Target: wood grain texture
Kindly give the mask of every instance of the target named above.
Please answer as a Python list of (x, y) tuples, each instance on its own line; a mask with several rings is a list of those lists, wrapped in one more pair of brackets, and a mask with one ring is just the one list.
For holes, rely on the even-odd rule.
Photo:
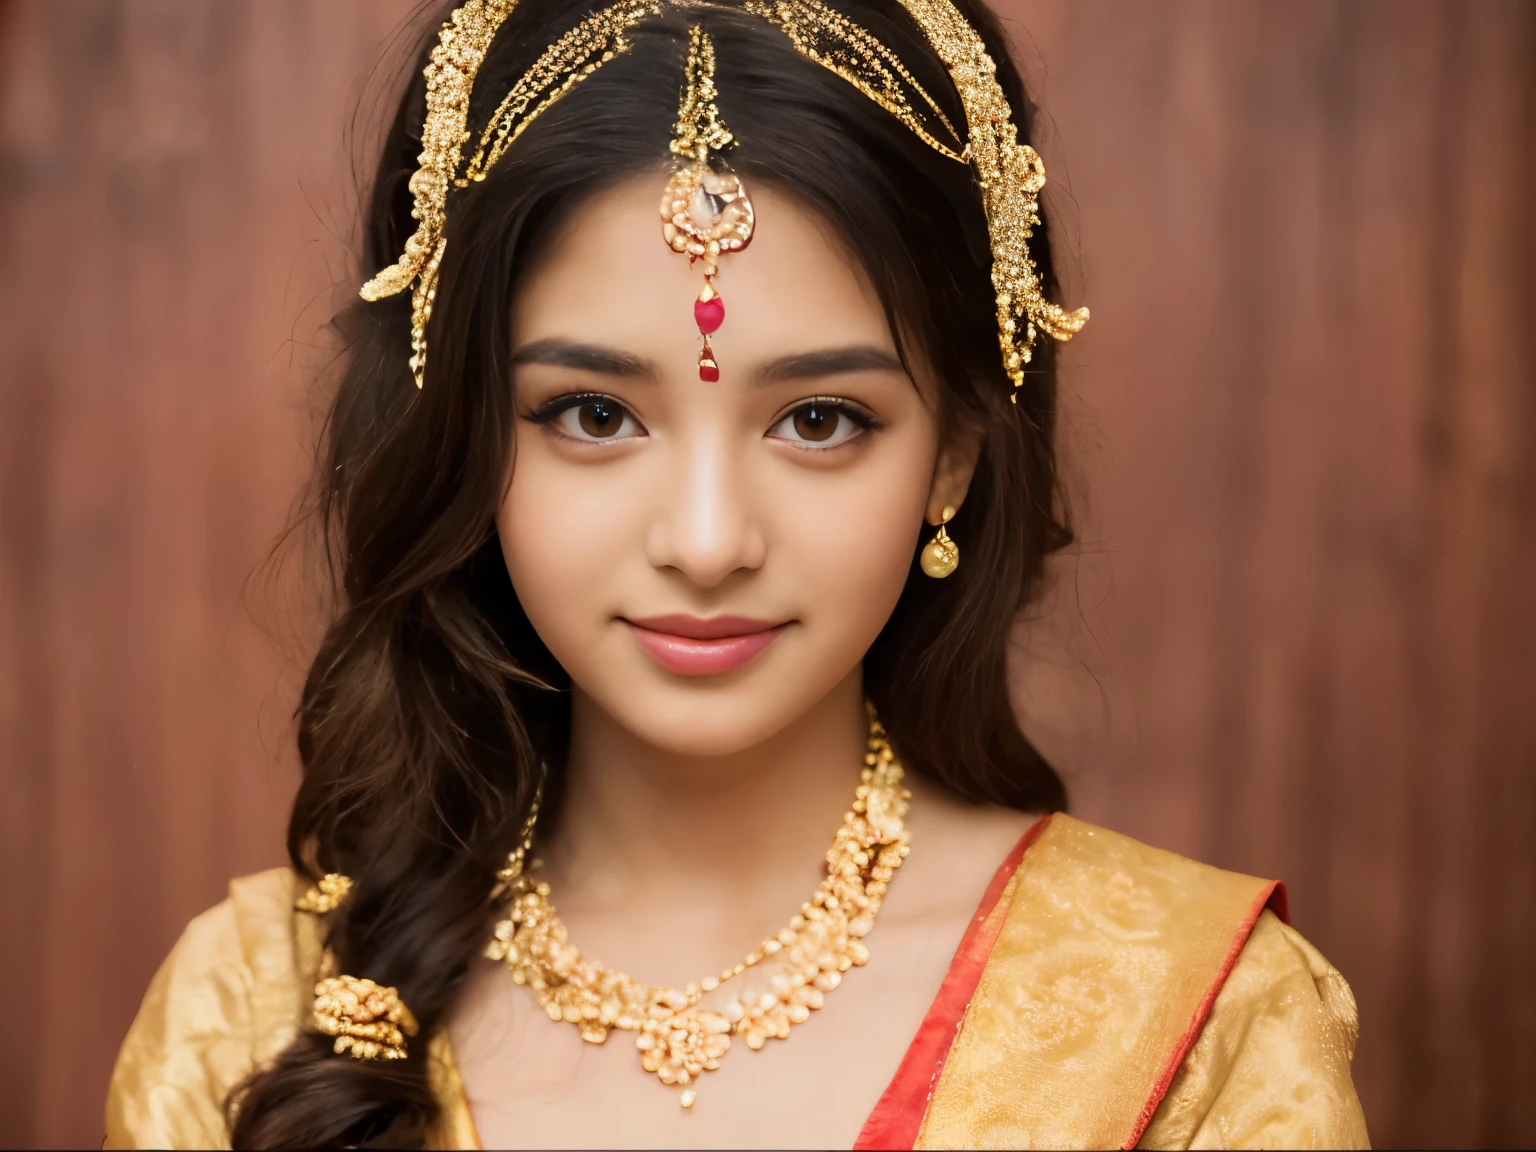
[(1378, 1145), (1518, 1145), (1536, 1137), (1524, 1099), (1536, 1078), (1536, 922), (1532, 921), (1536, 784), (1536, 615), (1529, 592), (1536, 563), (1536, 245), (1530, 220), (1536, 156), (1536, 9), (1521, 3), (1096, 4), (1028, 2), (1010, 10), (1019, 47), (1054, 123), (1044, 157), (1071, 189), (1056, 205), (1081, 231), (1082, 296), (1095, 311), (1088, 333), (1067, 351), (1075, 406), (1068, 447), (1085, 482), (1084, 546), (1064, 567), (1073, 600), (1036, 629), (1080, 663), (1031, 695), (1028, 664), (1021, 703), (1057, 726), (1056, 757), (1071, 768), (1078, 815), (1214, 863), (1287, 880), (1295, 922), (1354, 983), (1364, 1023), (1355, 1074)]
[(5, 263), (0, 414), (0, 754), (4, 775), (4, 862), (10, 885), (0, 975), (12, 1037), (0, 1056), (3, 1145), (97, 1146), (106, 1075), (148, 976), (191, 915), (221, 898), (227, 877), (283, 861), (282, 832), (296, 773), (289, 721), (299, 668), (257, 569), (285, 521), (305, 473), (311, 425), (304, 372), (336, 278), (351, 276), (342, 256), (353, 210), (342, 141), (354, 87), (405, 11), (405, 4), (74, 0), (11, 4), (6, 12), (3, 122)]
[[(1296, 923), (1353, 981), (1364, 1019), (1356, 1074), (1377, 1145), (1530, 1145), (1536, 1134), (1525, 1098), (1536, 1079), (1536, 707), (1536, 308), (1531, 186), (1536, 172), (1536, 10), (1522, 0), (1123, 4), (1100, 0), (1007, 0), (1001, 5), (1050, 121), (1041, 145), (1052, 179), (1046, 204), (1077, 257), (1068, 303), (1090, 303), (1095, 319), (1067, 354), (1068, 452), (1082, 533), (1050, 604), (1021, 630), (1017, 698), (1034, 732), (1070, 775), (1077, 814), (1176, 851), (1288, 881)], [(294, 772), (289, 716), (302, 660), (303, 608), (257, 572), (304, 476), (320, 325), (354, 273), (346, 257), (356, 193), (350, 157), (376, 126), (353, 117), (373, 65), (396, 66), (405, 0), (9, 0), (0, 10), (0, 161), (5, 277), (0, 282), (0, 848), (8, 882), (0, 976), (9, 1032), (0, 1060), (0, 1145), (94, 1145), (110, 1061), (152, 971), (188, 918), (217, 899), (228, 876), (277, 863)]]

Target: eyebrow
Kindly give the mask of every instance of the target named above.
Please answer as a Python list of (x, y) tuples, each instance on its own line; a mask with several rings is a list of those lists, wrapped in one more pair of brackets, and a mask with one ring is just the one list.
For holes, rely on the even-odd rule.
[(795, 354), (777, 358), (762, 366), (756, 374), (756, 383), (765, 384), (825, 377), (848, 373), (872, 371), (892, 371), (905, 374), (906, 370), (900, 359), (892, 352), (874, 346), (860, 345)]
[[(905, 374), (906, 368), (894, 353), (872, 345), (857, 345), (788, 355), (769, 361), (755, 373), (753, 383), (763, 385), (869, 371), (892, 371)], [(616, 349), (555, 338), (533, 341), (517, 351), (511, 360), (514, 365), (542, 365), (574, 369), (605, 375), (636, 379), (654, 379), (658, 377), (654, 364), (643, 358)]]
[(535, 364), (575, 369), (599, 374), (632, 378), (655, 378), (657, 374), (652, 363), (640, 357), (610, 348), (558, 339), (544, 339), (526, 345), (515, 353), (512, 360), (513, 365), (526, 365)]

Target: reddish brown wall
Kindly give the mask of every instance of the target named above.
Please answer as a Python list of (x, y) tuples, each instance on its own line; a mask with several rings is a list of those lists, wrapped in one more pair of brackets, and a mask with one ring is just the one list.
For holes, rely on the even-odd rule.
[(1075, 691), (1077, 730), (1062, 738), (1085, 815), (1223, 865), (1287, 879), (1296, 922), (1354, 982), (1365, 1026), (1355, 1071), (1378, 1144), (1511, 1144), (1536, 1140), (1528, 1099), (1536, 1078), (1536, 394), (1536, 7), (1522, 3), (1095, 4), (1071, 0), (1018, 6), (1056, 131), (1045, 151), (1052, 172), (1070, 176), (1093, 323), (1068, 356), (1080, 400), (1074, 445), (1090, 484), (1079, 592), (1103, 652), (1077, 644), (1107, 691)]
[[(1020, 704), (1071, 777), (1079, 813), (1180, 851), (1289, 881), (1296, 921), (1352, 979), (1364, 1019), (1356, 1072), (1378, 1144), (1530, 1144), (1536, 1131), (1526, 1099), (1536, 1078), (1536, 952), (1532, 922), (1536, 811), (1536, 365), (1531, 198), (1536, 117), (1536, 10), (1520, 0), (1125, 4), (1096, 0), (1010, 0), (1019, 47), (1055, 126), (1043, 144), (1060, 216), (1081, 239), (1072, 299), (1092, 304), (1094, 323), (1068, 353), (1069, 433), (1084, 540), (1020, 659)], [(346, 265), (351, 183), (341, 144), (361, 73), (378, 55), (407, 1), (12, 0), (0, 12), (0, 229), (0, 758), (6, 930), (0, 972), (7, 1036), (0, 1048), (0, 1145), (94, 1143), (110, 1060), (150, 973), (188, 917), (217, 899), (228, 875), (275, 863), (294, 770), (287, 721), (306, 623), (279, 585), (246, 582), (284, 519), (304, 468), (313, 339)]]

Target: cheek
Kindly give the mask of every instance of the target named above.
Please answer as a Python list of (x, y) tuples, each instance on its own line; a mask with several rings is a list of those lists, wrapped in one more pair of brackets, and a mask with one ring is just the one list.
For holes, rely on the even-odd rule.
[(777, 483), (771, 500), (776, 509), (776, 543), (787, 579), (793, 580), (809, 636), (826, 657), (851, 667), (883, 628), (907, 581), (931, 482), (932, 450), (923, 437), (911, 437), (904, 443), (887, 443), (846, 475), (801, 474), (794, 481)]
[(542, 433), (520, 428), (511, 483), (497, 517), (502, 549), (512, 583), (531, 623), (557, 655), (573, 642), (580, 643), (580, 631), (589, 626), (590, 609), (603, 610), (615, 575), (632, 564), (640, 543), (632, 537), (637, 518), (623, 506), (624, 494), (634, 489), (597, 469), (573, 468), (552, 456), (545, 445), (533, 442)]

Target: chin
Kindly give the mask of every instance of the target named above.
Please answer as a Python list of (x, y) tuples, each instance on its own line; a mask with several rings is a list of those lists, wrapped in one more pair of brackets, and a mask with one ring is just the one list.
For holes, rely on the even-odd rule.
[(767, 677), (709, 677), (707, 682), (657, 684), (653, 675), (649, 684), (631, 683), (621, 691), (619, 700), (596, 699), (627, 731), (656, 748), (679, 756), (696, 757), (730, 756), (761, 743), (791, 723), (810, 705)]
[(720, 675), (682, 676), (667, 672), (644, 658), (637, 665), (624, 660), (610, 663), (601, 676), (582, 686), (589, 696), (623, 728), (652, 747), (678, 756), (695, 757), (730, 756), (759, 744), (775, 735), (811, 709), (843, 678), (824, 675), (831, 662), (784, 658), (788, 652), (769, 652), (741, 669)]

